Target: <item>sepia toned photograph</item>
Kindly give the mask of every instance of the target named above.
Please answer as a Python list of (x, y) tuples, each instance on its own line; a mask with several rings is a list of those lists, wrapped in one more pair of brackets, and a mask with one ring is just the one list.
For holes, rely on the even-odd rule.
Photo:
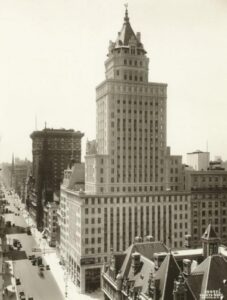
[(227, 300), (227, 30), (227, 0), (92, 0), (0, 0), (0, 300)]

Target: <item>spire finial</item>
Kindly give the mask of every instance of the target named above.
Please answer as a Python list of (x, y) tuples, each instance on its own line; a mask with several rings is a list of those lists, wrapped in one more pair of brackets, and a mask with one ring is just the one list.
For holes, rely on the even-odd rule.
[(128, 3), (126, 3), (124, 4), (125, 8), (125, 15), (124, 20), (126, 23), (129, 22), (128, 11)]

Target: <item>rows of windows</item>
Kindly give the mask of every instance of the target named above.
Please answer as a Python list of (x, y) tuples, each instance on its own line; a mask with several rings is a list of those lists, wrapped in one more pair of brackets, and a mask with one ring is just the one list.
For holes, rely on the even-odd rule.
[(102, 242), (102, 238), (100, 237), (96, 238), (92, 237), (93, 238), (85, 238), (85, 245), (90, 244), (95, 244), (96, 243), (101, 244)]
[(100, 234), (102, 229), (101, 228), (101, 227), (96, 228), (94, 227), (92, 228), (85, 228), (85, 234), (96, 234), (96, 233)]
[(90, 218), (85, 218), (85, 224), (90, 224), (88, 223), (93, 224), (97, 223), (100, 224), (101, 222), (101, 218), (94, 218), (88, 219)]
[(89, 198), (85, 198), (84, 200), (86, 205), (108, 204), (113, 204), (134, 203), (163, 202), (179, 201), (181, 202), (186, 201), (190, 198), (189, 197), (188, 195), (181, 195), (163, 196), (157, 195), (157, 196), (150, 197), (152, 196), (131, 197), (109, 197)]
[[(114, 84), (116, 85), (111, 84), (110, 86), (110, 90), (112, 91), (121, 92), (119, 91), (128, 92), (138, 92), (149, 93), (149, 97), (150, 95), (155, 96), (164, 96), (165, 94), (166, 89), (165, 87), (157, 86), (153, 86), (149, 87), (140, 85), (140, 86), (135, 85), (119, 84)], [(101, 87), (98, 91), (98, 95), (101, 95), (106, 93), (106, 87), (102, 88)]]

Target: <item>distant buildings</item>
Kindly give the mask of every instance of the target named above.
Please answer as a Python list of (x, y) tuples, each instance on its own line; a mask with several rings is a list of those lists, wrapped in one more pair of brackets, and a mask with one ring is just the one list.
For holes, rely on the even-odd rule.
[(210, 153), (208, 152), (203, 152), (199, 150), (196, 151), (191, 153), (187, 153), (187, 163), (191, 168), (192, 166), (193, 170), (198, 171), (207, 170), (209, 167), (210, 157)]
[(11, 164), (7, 163), (3, 163), (2, 166), (2, 173), (3, 181), (5, 185), (8, 189), (12, 189), (19, 195), (22, 200), (22, 202), (25, 202), (26, 198), (26, 180), (29, 173), (31, 169), (31, 162), (26, 159), (25, 160), (21, 160), (17, 157), (14, 161), (14, 157), (12, 158), (12, 162)]
[(205, 230), (206, 226), (211, 221), (215, 229), (224, 244), (227, 244), (227, 171), (216, 169), (213, 170), (201, 171), (190, 171), (186, 172), (186, 186), (187, 190), (191, 193), (191, 212), (189, 212), (191, 215), (191, 229), (192, 247), (201, 246), (200, 238), (202, 234)]
[(45, 128), (41, 131), (36, 131), (31, 134), (33, 159), (33, 179), (31, 178), (33, 189), (28, 199), (29, 207), (32, 211), (32, 213), (35, 217), (38, 229), (43, 229), (43, 207), (49, 202), (53, 202), (54, 193), (59, 193), (64, 170), (66, 169), (69, 162), (72, 158), (77, 162), (81, 162), (81, 139), (84, 135), (80, 132), (75, 132), (74, 130), (54, 129)]
[(136, 242), (129, 247), (124, 253), (112, 253), (108, 262), (104, 265), (102, 275), (102, 289), (105, 296), (105, 300), (110, 300), (115, 299), (120, 300), (132, 299), (161, 300), (181, 300), (224, 299), (227, 297), (227, 285), (226, 281), (227, 275), (227, 254), (226, 247), (221, 246), (220, 240), (216, 234), (212, 225), (209, 225), (202, 236), (202, 248), (195, 249), (168, 251), (163, 244), (156, 242)]

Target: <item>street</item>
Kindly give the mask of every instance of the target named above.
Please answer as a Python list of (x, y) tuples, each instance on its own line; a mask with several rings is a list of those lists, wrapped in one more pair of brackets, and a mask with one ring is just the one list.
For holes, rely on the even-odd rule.
[[(103, 299), (103, 293), (99, 290), (89, 294), (81, 294), (79, 290), (72, 282), (68, 274), (59, 263), (59, 259), (54, 248), (49, 246), (46, 239), (43, 240), (42, 233), (37, 230), (33, 221), (25, 209), (25, 207), (15, 195), (8, 195), (7, 199), (10, 204), (6, 207), (13, 212), (5, 215), (5, 220), (10, 222), (15, 225), (11, 228), (23, 229), (29, 227), (32, 235), (28, 235), (27, 233), (13, 233), (7, 234), (7, 244), (13, 246), (13, 240), (16, 239), (20, 241), (22, 247), (21, 247), (20, 251), (14, 250), (10, 253), (13, 260), (12, 266), (15, 278), (20, 278), (21, 284), (17, 286), (18, 292), (23, 291), (27, 297), (32, 297), (36, 300), (56, 300), (60, 299), (77, 300), (94, 300)], [(42, 256), (44, 265), (50, 265), (50, 270), (44, 270), (43, 277), (39, 275), (39, 270), (38, 266), (33, 266), (31, 261), (27, 258), (31, 255)], [(33, 252), (34, 248), (39, 251)]]
[[(26, 297), (33, 297), (34, 300), (48, 300), (52, 299), (57, 300), (63, 300), (64, 296), (58, 286), (55, 279), (52, 274), (51, 270), (47, 270), (43, 252), (33, 236), (26, 233), (9, 233), (6, 235), (7, 243), (10, 247), (8, 254), (8, 258), (12, 260), (12, 265), (14, 277), (13, 283), (16, 280), (20, 281), (20, 284), (16, 285), (17, 295), (23, 291)], [(28, 226), (25, 220), (22, 208), (17, 198), (16, 199), (12, 196), (8, 196), (7, 200), (10, 204), (5, 207), (13, 213), (5, 213), (5, 221), (11, 221), (11, 226), (6, 228), (8, 232), (13, 231), (13, 232), (27, 228)], [(31, 255), (42, 256), (43, 258), (44, 271), (40, 272), (40, 267), (31, 263), (33, 262), (27, 258)], [(20, 243), (22, 247), (15, 250), (14, 243), (17, 239)], [(40, 251), (33, 251), (37, 249)]]

